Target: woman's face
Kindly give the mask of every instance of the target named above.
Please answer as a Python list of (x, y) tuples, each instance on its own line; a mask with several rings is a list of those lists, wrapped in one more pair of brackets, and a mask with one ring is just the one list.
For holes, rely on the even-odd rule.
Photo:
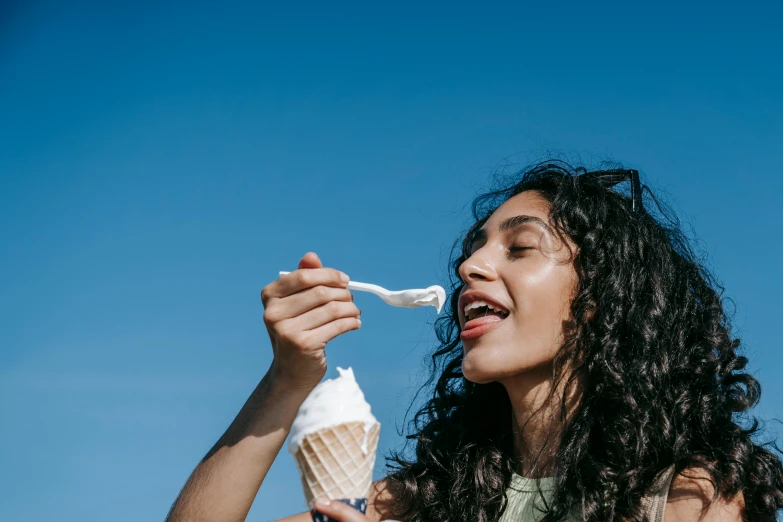
[[(460, 277), (465, 284), (460, 297), (459, 315), (464, 355), (462, 366), (464, 376), (472, 382), (483, 383), (506, 380), (536, 370), (542, 370), (549, 376), (553, 358), (564, 339), (564, 333), (571, 325), (570, 304), (577, 287), (577, 277), (573, 263), (574, 244), (566, 238), (566, 244), (555, 234), (548, 219), (549, 203), (536, 192), (527, 191), (510, 198), (493, 213), (484, 225), (472, 246), (471, 255), (459, 268)], [(483, 307), (469, 311), (467, 320), (464, 309), (471, 299), (481, 298), (503, 308), (498, 314)]]

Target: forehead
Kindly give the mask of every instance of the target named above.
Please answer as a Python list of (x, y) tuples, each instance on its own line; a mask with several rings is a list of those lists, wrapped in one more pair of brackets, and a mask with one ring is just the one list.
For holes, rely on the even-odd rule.
[(497, 229), (503, 221), (514, 216), (523, 215), (534, 216), (549, 224), (549, 202), (537, 193), (532, 191), (525, 191), (510, 198), (497, 208), (482, 227), (484, 230)]

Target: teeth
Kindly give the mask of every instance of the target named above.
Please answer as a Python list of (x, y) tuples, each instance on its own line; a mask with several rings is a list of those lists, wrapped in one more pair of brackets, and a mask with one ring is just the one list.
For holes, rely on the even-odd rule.
[(474, 301), (470, 303), (464, 307), (464, 314), (468, 320), (472, 319), (474, 314), (470, 313), (470, 311), (483, 307), (485, 307), (495, 312), (505, 315), (505, 311), (501, 309), (495, 307), (483, 301)]

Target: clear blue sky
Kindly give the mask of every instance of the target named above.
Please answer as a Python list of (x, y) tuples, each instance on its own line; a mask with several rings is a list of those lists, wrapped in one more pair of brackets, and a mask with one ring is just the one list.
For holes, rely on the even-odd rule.
[[(398, 289), (444, 283), (449, 246), (468, 218), (467, 205), (499, 165), (539, 159), (547, 149), (580, 156), (588, 162), (611, 158), (641, 170), (645, 182), (665, 192), (685, 223), (693, 226), (700, 246), (737, 307), (735, 322), (765, 392), (757, 412), (762, 418), (781, 417), (783, 356), (779, 332), (783, 278), (781, 145), (783, 138), (782, 7), (777, 2), (648, 3), (587, 2), (421, 3), (261, 3), (257, 5), (193, 2), (187, 9), (170, 2), (5, 2), (0, 3), (0, 414), (0, 521), (161, 521), (190, 472), (226, 428), (270, 363), (271, 351), (261, 318), (260, 289), (311, 249), (355, 279)], [(352, 366), (382, 426), (381, 453), (402, 444), (397, 432), (433, 344), (434, 309), (396, 309), (362, 293), (363, 328), (333, 342), (328, 349), (331, 377), (336, 365)], [(263, 521), (300, 511), (304, 502), (292, 457), (281, 453), (259, 495), (248, 520)]]

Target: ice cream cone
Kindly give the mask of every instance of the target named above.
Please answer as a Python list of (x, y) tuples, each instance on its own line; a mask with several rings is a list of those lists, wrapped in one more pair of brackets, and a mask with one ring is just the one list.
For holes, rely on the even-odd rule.
[(314, 499), (321, 497), (341, 501), (364, 513), (370, 491), (380, 426), (355, 379), (351, 367), (346, 370), (338, 367), (339, 378), (323, 381), (310, 394), (300, 407), (291, 428), (289, 450), (294, 457), (299, 470), (307, 505), (310, 509), (314, 522), (335, 522), (327, 516), (313, 509)]
[(367, 424), (363, 422), (349, 422), (317, 430), (308, 434), (303, 438), (294, 455), (300, 474), (307, 503), (311, 508), (315, 498), (322, 497), (333, 499), (366, 499), (369, 495), (380, 427), (380, 423)]

